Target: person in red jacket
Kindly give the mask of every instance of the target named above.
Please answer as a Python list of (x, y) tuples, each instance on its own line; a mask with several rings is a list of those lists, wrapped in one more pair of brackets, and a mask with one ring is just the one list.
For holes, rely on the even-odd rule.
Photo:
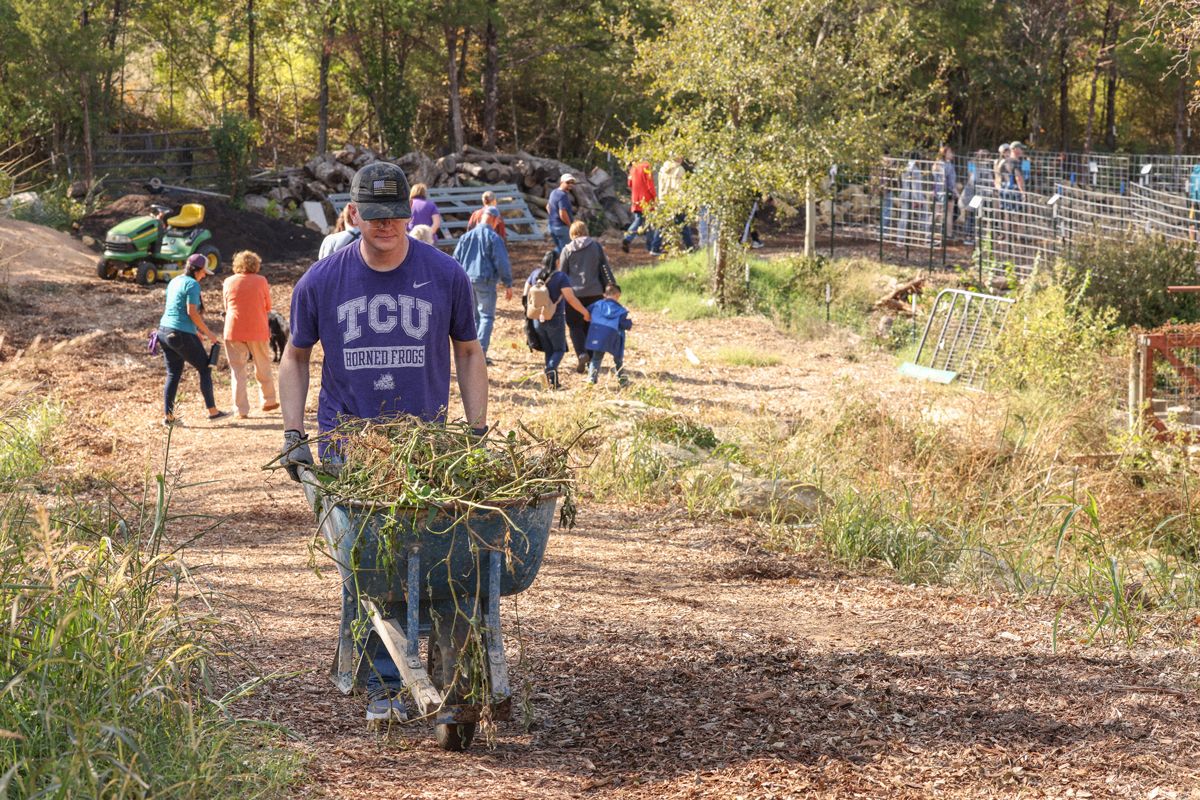
[(631, 192), (631, 208), (633, 219), (622, 240), (622, 251), (629, 253), (630, 243), (640, 234), (645, 234), (647, 250), (651, 256), (661, 255), (658, 232), (646, 224), (645, 213), (652, 209), (657, 199), (651, 167), (648, 161), (643, 159), (631, 164), (627, 183)]

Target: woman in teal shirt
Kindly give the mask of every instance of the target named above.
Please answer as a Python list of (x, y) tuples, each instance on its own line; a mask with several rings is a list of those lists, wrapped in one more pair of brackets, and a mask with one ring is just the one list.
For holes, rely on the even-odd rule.
[(200, 337), (204, 337), (213, 342), (220, 342), (219, 338), (211, 332), (203, 321), (200, 311), (202, 305), (199, 281), (207, 274), (207, 261), (203, 255), (193, 254), (187, 261), (184, 273), (169, 281), (166, 292), (166, 306), (158, 329), (158, 341), (162, 348), (167, 375), (164, 393), (164, 425), (170, 425), (176, 420), (175, 401), (185, 363), (189, 363), (199, 371), (201, 392), (208, 411), (208, 419), (213, 420), (228, 416), (228, 412), (221, 411), (216, 408), (209, 357)]

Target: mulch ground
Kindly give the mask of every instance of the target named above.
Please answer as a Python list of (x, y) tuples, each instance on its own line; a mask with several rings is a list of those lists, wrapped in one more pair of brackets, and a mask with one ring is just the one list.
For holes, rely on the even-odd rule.
[[(1090, 648), (1068, 638), (1051, 646), (1055, 607), (937, 587), (905, 587), (883, 577), (845, 574), (814, 555), (786, 557), (762, 551), (756, 522), (715, 518), (692, 520), (671, 506), (626, 507), (584, 497), (575, 530), (555, 530), (540, 575), (530, 591), (504, 602), (507, 648), (519, 699), (514, 720), (464, 755), (440, 752), (427, 725), (404, 726), (382, 736), (364, 730), (361, 699), (341, 697), (326, 679), (337, 625), (339, 590), (333, 571), (310, 566), (313, 516), (294, 483), (262, 468), (281, 442), (278, 412), (241, 421), (203, 422), (193, 376), (187, 378), (182, 399), (186, 424), (173, 433), (168, 461), (182, 483), (173, 511), (207, 517), (177, 519), (172, 534), (182, 539), (211, 526), (187, 556), (229, 627), (229, 649), (239, 657), (225, 679), (236, 682), (257, 672), (283, 675), (237, 709), (241, 715), (272, 720), (292, 731), (279, 742), (308, 757), (298, 796), (441, 798), (946, 798), (1200, 797), (1199, 665), (1193, 647)], [(143, 337), (161, 314), (162, 291), (80, 277), (85, 293), (31, 283), (1, 318), (0, 386), (54, 394), (69, 404), (69, 436), (62, 450), (63, 469), (93, 476), (74, 485), (84, 494), (102, 491), (102, 478), (130, 488), (160, 466), (167, 437), (159, 424), (162, 364), (145, 353)], [(915, 389), (896, 378), (891, 357), (837, 338), (797, 343), (758, 318), (679, 323), (639, 311), (627, 358), (636, 386), (653, 384), (685, 411), (754, 410), (789, 416), (841, 399), (852, 385), (926, 404), (936, 389)], [(540, 361), (521, 348), (519, 303), (501, 304), (493, 352), (492, 419), (503, 428), (534, 415), (564, 413), (590, 392), (628, 398), (608, 383), (589, 391), (572, 373), (566, 391), (549, 395), (535, 381)], [(722, 345), (770, 348), (784, 357), (774, 368), (725, 366), (710, 356)], [(280, 308), (306, 261), (276, 259), (267, 273)], [(518, 274), (528, 274), (542, 248), (514, 248)], [(650, 261), (609, 246), (620, 266)], [(217, 282), (204, 286), (208, 308), (219, 308)], [(702, 363), (695, 365), (672, 342), (687, 342)], [(221, 371), (217, 396), (227, 405), (228, 375)]]

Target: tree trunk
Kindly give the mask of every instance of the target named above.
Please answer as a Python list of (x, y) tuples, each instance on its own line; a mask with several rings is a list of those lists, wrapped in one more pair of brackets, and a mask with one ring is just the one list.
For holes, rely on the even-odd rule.
[(1061, 35), (1059, 54), (1059, 148), (1060, 152), (1068, 152), (1070, 143), (1069, 87), (1070, 73), (1068, 61), (1068, 55), (1070, 35), (1065, 29)]
[[(115, 54), (124, 15), (124, 0), (114, 0), (110, 19), (105, 41), (106, 48), (110, 54)], [(111, 92), (114, 78), (111, 61), (106, 69), (102, 86), (104, 105), (108, 105), (108, 98)]]
[(498, 56), (498, 34), (495, 23), (497, 0), (489, 0), (488, 16), (484, 39), (485, 51), (485, 60), (483, 74), (483, 135), (483, 146), (485, 150), (495, 151), (497, 147), (497, 126), (499, 61)]
[(1183, 73), (1179, 77), (1179, 84), (1176, 97), (1174, 141), (1174, 155), (1182, 155), (1185, 151), (1187, 143), (1188, 119), (1188, 103), (1192, 72), (1190, 56), (1184, 62)]
[(815, 193), (812, 180), (810, 178), (806, 183), (805, 208), (805, 229), (804, 254), (806, 258), (814, 257), (816, 250), (816, 226), (817, 206)]
[(715, 240), (712, 281), (714, 297), (720, 309), (726, 306), (726, 274), (728, 269), (729, 255), (729, 244), (728, 237), (724, 232), (724, 226), (719, 226)]
[(458, 30), (457, 25), (450, 25), (444, 27), (446, 50), (446, 60), (448, 91), (448, 142), (451, 152), (458, 153), (463, 146), (464, 140), (457, 58)]
[(1114, 0), (1109, 0), (1106, 6), (1101, 42), (1097, 52), (1090, 84), (1088, 113), (1084, 139), (1084, 152), (1092, 152), (1097, 92), (1100, 73), (1107, 53), (1109, 32), (1114, 11)]
[(1115, 109), (1118, 80), (1118, 68), (1116, 56), (1116, 44), (1119, 38), (1120, 18), (1114, 20), (1106, 82), (1105, 117), (1105, 146), (1110, 152), (1116, 149)]
[(329, 79), (334, 40), (336, 17), (336, 12), (329, 12), (324, 21), (322, 35), (322, 49), (319, 64), (318, 115), (317, 145), (316, 150), (319, 155), (328, 151)]
[(83, 144), (84, 166), (84, 178), (90, 187), (94, 177), (94, 159), (91, 124), (91, 115), (89, 99), (90, 90), (89, 81), (87, 75), (80, 75), (80, 93), (83, 116)]
[(256, 48), (256, 27), (254, 5), (254, 0), (247, 0), (247, 33), (248, 57), (247, 80), (247, 114), (250, 119), (254, 120), (258, 118), (258, 106), (256, 80), (255, 52)]

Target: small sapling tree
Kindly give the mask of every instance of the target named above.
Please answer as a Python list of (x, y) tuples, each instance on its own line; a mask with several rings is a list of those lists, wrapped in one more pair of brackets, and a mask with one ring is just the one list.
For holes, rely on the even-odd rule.
[(628, 163), (643, 156), (657, 163), (675, 154), (694, 164), (680, 191), (663, 199), (650, 218), (657, 226), (669, 226), (678, 213), (704, 213), (717, 222), (712, 289), (719, 304), (727, 302), (734, 261), (744, 257), (737, 245), (755, 197), (768, 192), (807, 197), (810, 217), (821, 181), (832, 164), (872, 165), (890, 147), (910, 146), (915, 141), (937, 142), (946, 113), (937, 100), (941, 86), (917, 79), (925, 60), (916, 48), (905, 10), (867, 0), (679, 0), (672, 5), (674, 14), (658, 35), (639, 41), (632, 76), (658, 97), (659, 125), (633, 131), (629, 144), (611, 150)]

